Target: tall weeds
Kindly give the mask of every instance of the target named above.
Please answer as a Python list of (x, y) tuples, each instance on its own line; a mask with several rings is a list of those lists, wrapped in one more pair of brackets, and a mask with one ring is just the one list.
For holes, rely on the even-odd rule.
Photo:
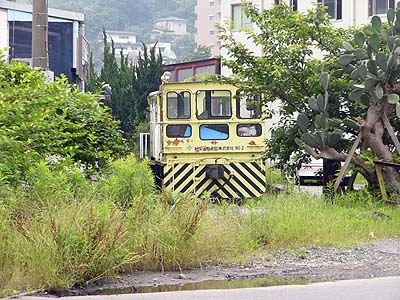
[[(178, 195), (165, 191), (159, 195), (154, 189), (153, 177), (146, 161), (138, 163), (133, 155), (124, 159), (111, 162), (109, 169), (102, 174), (97, 174), (94, 182), (86, 177), (81, 166), (74, 166), (65, 162), (57, 164), (42, 162), (32, 166), (23, 185), (16, 187), (0, 184), (0, 295), (10, 294), (13, 290), (68, 287), (78, 283), (84, 284), (105, 277), (114, 276), (120, 272), (134, 269), (151, 270), (181, 269), (209, 264), (217, 264), (235, 261), (250, 253), (308, 246), (345, 245), (362, 242), (371, 238), (370, 232), (374, 232), (375, 237), (399, 236), (400, 208), (378, 204), (372, 195), (361, 192), (334, 199), (330, 202), (304, 194), (269, 196), (257, 201), (250, 201), (242, 207), (224, 203), (217, 205), (210, 204), (207, 197), (198, 199), (188, 195)], [(367, 213), (377, 210), (391, 217), (379, 218)]]

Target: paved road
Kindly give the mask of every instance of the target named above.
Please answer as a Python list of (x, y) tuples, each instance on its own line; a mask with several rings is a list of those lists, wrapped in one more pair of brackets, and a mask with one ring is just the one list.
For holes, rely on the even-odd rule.
[[(140, 294), (119, 295), (101, 296), (69, 297), (61, 298), (64, 300), (109, 300), (113, 299), (118, 300), (216, 300), (400, 300), (400, 277), (388, 277), (381, 278), (358, 280), (353, 280), (323, 283), (318, 283), (302, 286), (297, 285), (242, 289), (222, 290), (186, 291)], [(50, 300), (56, 298), (25, 297), (21, 297), (17, 299), (30, 300)]]

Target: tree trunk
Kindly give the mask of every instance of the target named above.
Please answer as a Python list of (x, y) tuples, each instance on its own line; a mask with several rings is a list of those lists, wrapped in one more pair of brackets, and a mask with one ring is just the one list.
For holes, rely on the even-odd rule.
[[(387, 162), (393, 163), (393, 155), (389, 148), (389, 146), (384, 143), (383, 138), (385, 130), (385, 127), (382, 120), (382, 115), (385, 109), (385, 106), (374, 105), (376, 106), (371, 106), (368, 110), (367, 117), (362, 123), (361, 128), (361, 132), (363, 140), (365, 141), (368, 147), (372, 150), (375, 155), (375, 159), (381, 160)], [(388, 189), (389, 189), (400, 195), (400, 177), (398, 171), (393, 168), (389, 167), (384, 167), (382, 171), (385, 183)], [(376, 181), (372, 183), (376, 186)]]

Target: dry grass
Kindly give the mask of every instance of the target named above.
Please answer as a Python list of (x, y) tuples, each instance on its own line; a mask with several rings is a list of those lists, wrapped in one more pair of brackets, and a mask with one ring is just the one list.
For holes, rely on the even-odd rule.
[[(120, 185), (130, 173), (127, 164), (135, 169), (136, 161), (131, 160), (116, 164), (110, 172), (94, 187), (83, 178), (74, 174), (74, 180), (69, 180), (70, 174), (55, 173), (41, 164), (36, 171), (32, 169), (34, 177), (26, 186), (15, 188), (0, 186), (0, 295), (11, 294), (21, 290), (66, 287), (115, 275), (124, 270), (137, 269), (181, 269), (209, 264), (220, 264), (241, 260), (249, 254), (261, 251), (273, 252), (282, 249), (299, 248), (313, 245), (322, 246), (357, 244), (371, 239), (371, 231), (375, 239), (400, 235), (400, 206), (385, 206), (376, 201), (373, 196), (364, 191), (336, 198), (331, 202), (305, 194), (285, 194), (252, 201), (241, 207), (231, 204), (212, 205), (206, 198), (198, 199), (189, 196), (166, 193), (144, 192), (138, 185), (147, 183), (142, 180), (114, 190), (113, 185)], [(375, 217), (373, 211), (378, 211), (389, 217)], [(108, 177), (114, 179), (106, 183)], [(147, 169), (141, 165), (142, 171)]]

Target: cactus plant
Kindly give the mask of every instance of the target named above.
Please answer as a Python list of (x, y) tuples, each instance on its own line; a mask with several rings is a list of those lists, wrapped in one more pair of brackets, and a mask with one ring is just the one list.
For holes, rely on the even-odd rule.
[[(373, 152), (375, 158), (386, 162), (393, 163), (393, 144), (388, 144), (388, 138), (384, 142), (386, 125), (383, 120), (386, 114), (389, 120), (400, 117), (400, 1), (395, 9), (389, 9), (387, 16), (387, 24), (383, 24), (379, 16), (374, 16), (369, 25), (356, 32), (353, 41), (344, 41), (342, 52), (337, 61), (343, 68), (335, 74), (347, 73), (350, 79), (351, 92), (347, 95), (349, 100), (358, 102), (367, 107), (365, 116), (361, 116), (356, 120), (346, 119), (342, 121), (330, 119), (327, 109), (328, 103), (328, 96), (329, 76), (325, 72), (321, 74), (321, 84), (323, 88), (323, 94), (310, 98), (308, 102), (310, 108), (315, 114), (313, 127), (303, 125), (306, 119), (303, 114), (299, 114), (297, 121), (300, 129), (301, 138), (295, 141), (310, 154), (318, 158), (334, 159), (342, 162), (347, 158), (347, 154), (337, 151), (337, 145), (341, 142), (343, 133), (341, 128), (355, 129), (362, 133), (363, 147)], [(358, 166), (371, 185), (377, 184), (377, 176), (374, 168), (361, 155), (354, 155), (351, 162)], [(392, 167), (387, 167), (382, 170), (385, 182), (396, 195), (400, 194), (400, 173)]]

